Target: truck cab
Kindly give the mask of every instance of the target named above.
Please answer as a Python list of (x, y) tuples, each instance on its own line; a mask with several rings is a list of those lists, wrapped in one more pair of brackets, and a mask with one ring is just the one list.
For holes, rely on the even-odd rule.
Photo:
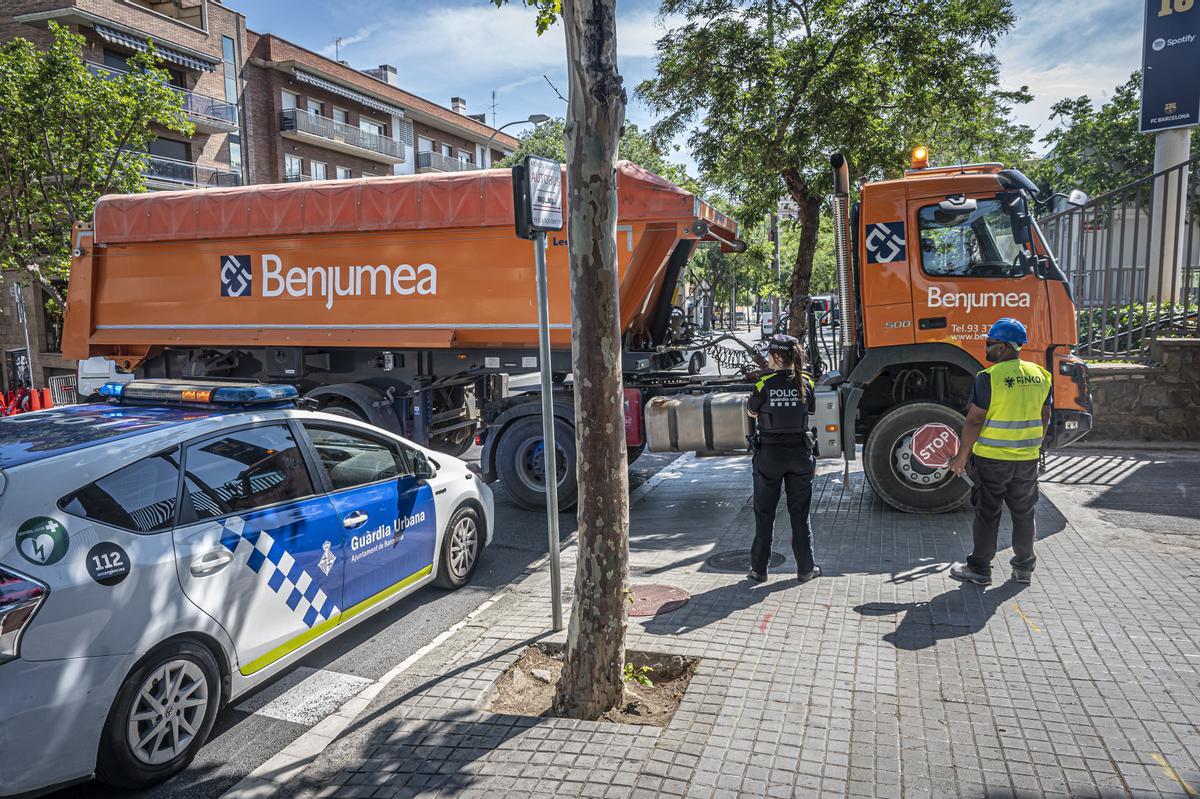
[(1021, 357), (1041, 364), (1054, 376), (1053, 419), (1047, 444), (1061, 447), (1085, 435), (1092, 424), (1086, 365), (1071, 353), (1077, 339), (1074, 305), (1068, 283), (1038, 229), (1032, 213), (1034, 185), (1020, 172), (995, 163), (930, 167), (925, 153), (901, 179), (862, 184), (859, 201), (850, 206), (846, 159), (834, 155), (838, 235), (839, 301), (843, 309), (843, 345), (837, 371), (825, 376), (826, 384), (837, 388), (843, 412), (842, 443), (847, 456), (854, 457), (856, 443), (863, 443), (864, 467), (875, 491), (890, 504), (905, 510), (935, 512), (954, 508), (964, 500), (969, 488), (942, 469), (929, 469), (917, 463), (911, 451), (912, 433), (927, 422), (945, 422), (960, 430), (974, 376), (986, 367), (985, 346), (989, 325), (1002, 316), (1016, 318), (1027, 326), (1030, 340)]

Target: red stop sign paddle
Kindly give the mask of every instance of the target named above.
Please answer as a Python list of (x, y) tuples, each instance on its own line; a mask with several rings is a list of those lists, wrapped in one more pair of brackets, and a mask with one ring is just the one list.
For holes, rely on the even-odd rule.
[(946, 467), (957, 453), (960, 442), (958, 434), (948, 425), (941, 423), (928, 423), (914, 433), (911, 445), (914, 459), (923, 466), (930, 468), (939, 468)]

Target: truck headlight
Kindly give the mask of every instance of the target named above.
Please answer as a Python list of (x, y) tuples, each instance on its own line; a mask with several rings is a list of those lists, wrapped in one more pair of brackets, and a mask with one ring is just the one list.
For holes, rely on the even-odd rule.
[(19, 657), (19, 649), (21, 636), (49, 592), (45, 585), (4, 568), (0, 568), (0, 664)]

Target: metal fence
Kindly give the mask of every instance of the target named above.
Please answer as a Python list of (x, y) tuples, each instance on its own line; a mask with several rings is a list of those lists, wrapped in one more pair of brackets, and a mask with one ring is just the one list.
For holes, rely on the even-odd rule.
[(1085, 204), (1045, 216), (1038, 222), (1070, 283), (1076, 305), (1080, 356), (1093, 360), (1147, 360), (1150, 342), (1157, 338), (1199, 335), (1200, 327), (1200, 156), (1190, 161), (1120, 187)]
[(287, 109), (280, 112), (280, 130), (284, 132), (294, 131), (382, 154), (403, 162), (405, 153), (403, 143), (379, 134), (348, 125), (302, 109)]

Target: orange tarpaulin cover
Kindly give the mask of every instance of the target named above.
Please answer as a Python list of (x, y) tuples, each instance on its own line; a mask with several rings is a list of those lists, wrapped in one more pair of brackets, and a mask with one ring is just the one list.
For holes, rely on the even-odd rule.
[[(96, 205), (94, 227), (97, 245), (143, 242), (176, 241), (319, 233), (422, 230), (513, 225), (513, 198), (510, 169), (494, 169), (455, 173), (437, 173), (379, 178), (268, 185), (132, 195), (105, 196)], [(736, 225), (669, 181), (624, 160), (618, 164), (618, 203), (621, 222), (705, 218), (726, 240), (736, 238)]]

